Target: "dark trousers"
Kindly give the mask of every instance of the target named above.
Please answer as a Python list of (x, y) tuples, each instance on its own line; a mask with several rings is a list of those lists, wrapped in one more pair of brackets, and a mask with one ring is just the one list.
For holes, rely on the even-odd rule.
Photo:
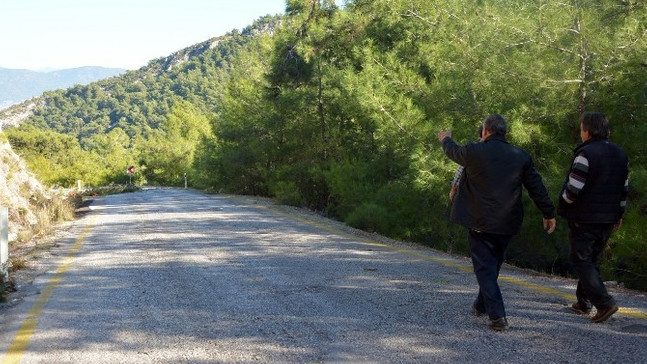
[(613, 229), (613, 224), (586, 224), (569, 222), (569, 231), (570, 251), (569, 258), (575, 273), (579, 279), (576, 291), (576, 295), (578, 302), (581, 307), (591, 308), (592, 305), (599, 309), (604, 309), (616, 304), (615, 300), (608, 293), (601, 278), (599, 270), (604, 249)]
[(487, 313), (490, 318), (494, 320), (506, 316), (503, 298), (498, 283), (498, 278), (500, 270), (505, 258), (505, 252), (512, 237), (511, 235), (502, 235), (490, 234), (473, 230), (469, 230), (468, 235), (474, 272), (476, 276), (479, 286), (479, 292), (476, 300), (474, 303), (474, 308), (481, 312)]

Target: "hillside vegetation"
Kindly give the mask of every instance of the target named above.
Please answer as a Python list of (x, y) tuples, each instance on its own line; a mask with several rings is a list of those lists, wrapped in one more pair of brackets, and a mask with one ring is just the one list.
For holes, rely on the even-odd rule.
[[(265, 17), (241, 32), (234, 32), (149, 63), (146, 67), (109, 80), (44, 94), (32, 114), (20, 127), (5, 131), (12, 144), (45, 183), (66, 186), (80, 178), (92, 185), (126, 182), (125, 167), (135, 165), (137, 184), (183, 185), (185, 172), (191, 186), (213, 191), (271, 196), (284, 203), (305, 206), (364, 229), (462, 254), (468, 252), (464, 229), (448, 223), (448, 189), (456, 165), (445, 158), (436, 139), (437, 131), (451, 127), (458, 142), (474, 141), (478, 124), (490, 113), (500, 113), (510, 121), (510, 141), (531, 153), (555, 202), (575, 147), (579, 141), (578, 118), (585, 111), (601, 111), (610, 118), (613, 140), (626, 149), (630, 158), (630, 199), (623, 229), (612, 237), (603, 269), (605, 278), (623, 282), (629, 287), (647, 289), (646, 201), (647, 73), (647, 8), (643, 1), (603, 0), (553, 1), (535, 0), (353, 0), (340, 10), (331, 0), (287, 0), (284, 17)], [(512, 264), (567, 275), (567, 226), (560, 220), (557, 232), (548, 237), (541, 228), (541, 217), (527, 197), (523, 232), (513, 240), (508, 257)]]

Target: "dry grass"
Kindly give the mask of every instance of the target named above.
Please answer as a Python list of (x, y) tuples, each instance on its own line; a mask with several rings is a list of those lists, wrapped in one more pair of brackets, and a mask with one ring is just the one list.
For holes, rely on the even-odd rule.
[(56, 197), (36, 207), (34, 212), (37, 217), (38, 222), (34, 228), (33, 235), (40, 235), (49, 232), (52, 228), (52, 226), (60, 222), (73, 220), (75, 216), (76, 201), (76, 197), (72, 198), (64, 198)]
[[(75, 219), (75, 210), (77, 206), (81, 201), (80, 197), (73, 196), (69, 197), (56, 197), (49, 199), (37, 201), (31, 207), (33, 212), (37, 218), (37, 223), (30, 226), (30, 228), (24, 229), (18, 232), (17, 240), (11, 244), (25, 244), (25, 243), (45, 236), (53, 231), (58, 223), (65, 221), (69, 221)], [(10, 257), (8, 269), (11, 274), (29, 267), (29, 257), (37, 250), (43, 248), (38, 244), (31, 245), (26, 243), (32, 248), (22, 249), (20, 255)], [(9, 292), (13, 291), (14, 287), (11, 277), (8, 282), (3, 282), (0, 276), (0, 303), (4, 300)]]
[(16, 257), (14, 258), (10, 258), (9, 261), (9, 272), (14, 272), (28, 267), (28, 263), (26, 259), (22, 257)]

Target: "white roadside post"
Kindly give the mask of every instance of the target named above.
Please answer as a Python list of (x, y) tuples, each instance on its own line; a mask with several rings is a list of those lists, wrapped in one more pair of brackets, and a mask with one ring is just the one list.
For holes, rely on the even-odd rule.
[(8, 247), (8, 207), (0, 207), (0, 281), (4, 283), (9, 281), (8, 267), (9, 263), (8, 254), (9, 254)]

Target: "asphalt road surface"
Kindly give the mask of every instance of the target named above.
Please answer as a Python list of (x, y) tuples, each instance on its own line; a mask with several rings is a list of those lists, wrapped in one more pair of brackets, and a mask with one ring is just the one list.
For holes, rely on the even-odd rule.
[(488, 330), (485, 318), (472, 316), (469, 308), (478, 290), (469, 260), (440, 253), (424, 247), (395, 242), (374, 235), (363, 234), (303, 210), (274, 205), (265, 200), (248, 197), (209, 195), (183, 189), (152, 189), (147, 191), (96, 198), (88, 213), (73, 223), (39, 264), (40, 269), (32, 283), (21, 285), (17, 296), (0, 309), (0, 363), (470, 363), (643, 363), (647, 361), (647, 296), (620, 288), (611, 290), (623, 309), (604, 324), (592, 324), (589, 317), (572, 314), (568, 308), (573, 299), (575, 281), (504, 267), (501, 282), (511, 328), (507, 333)]

